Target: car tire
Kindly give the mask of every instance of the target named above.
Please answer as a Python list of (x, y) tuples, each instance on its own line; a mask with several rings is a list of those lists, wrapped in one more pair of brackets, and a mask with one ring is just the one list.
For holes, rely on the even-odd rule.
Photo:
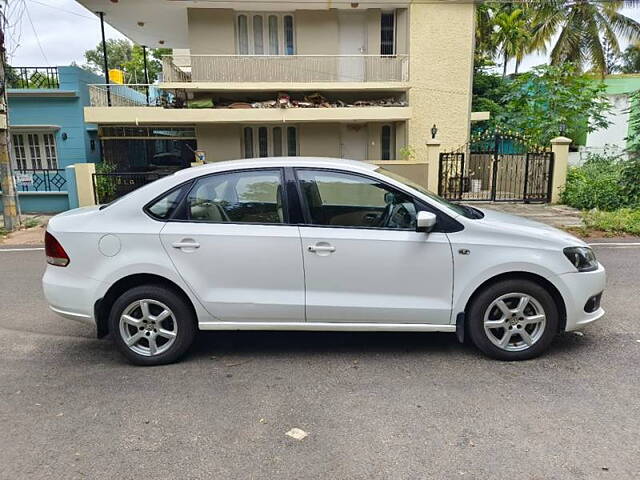
[(192, 310), (185, 299), (170, 289), (159, 285), (142, 285), (129, 290), (116, 299), (111, 309), (109, 323), (112, 338), (116, 346), (128, 361), (136, 365), (148, 366), (168, 364), (176, 361), (186, 353), (195, 338), (196, 330), (196, 319)]
[(467, 322), (469, 336), (474, 345), (485, 354), (496, 359), (508, 361), (516, 361), (534, 358), (543, 353), (549, 346), (558, 330), (559, 320), (558, 308), (552, 296), (544, 286), (526, 279), (515, 279), (500, 281), (483, 289), (473, 299), (467, 311)]

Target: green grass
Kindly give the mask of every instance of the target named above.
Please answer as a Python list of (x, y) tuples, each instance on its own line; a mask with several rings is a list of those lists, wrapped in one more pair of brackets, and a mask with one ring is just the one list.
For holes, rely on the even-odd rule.
[(595, 230), (605, 232), (612, 234), (625, 234), (640, 235), (640, 209), (623, 208), (612, 211), (590, 210), (583, 213), (583, 220), (587, 230)]
[(28, 218), (24, 223), (24, 227), (27, 228), (31, 228), (36, 227), (40, 225), (40, 221), (35, 218)]
[(8, 231), (3, 228), (0, 228), (0, 238), (5, 237), (7, 234), (8, 236)]

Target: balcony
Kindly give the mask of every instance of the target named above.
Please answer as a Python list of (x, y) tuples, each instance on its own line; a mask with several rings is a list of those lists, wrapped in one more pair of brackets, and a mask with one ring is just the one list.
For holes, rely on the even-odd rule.
[(187, 67), (177, 67), (172, 56), (164, 56), (163, 61), (164, 83), (195, 83), (216, 84), (233, 84), (238, 86), (244, 83), (310, 84), (317, 83), (357, 84), (361, 87), (365, 84), (400, 84), (409, 80), (408, 55), (381, 56), (377, 55), (254, 55), (180, 55), (179, 61), (180, 65), (191, 65)]
[(317, 93), (309, 96), (299, 92), (293, 94), (279, 93), (272, 98), (268, 92), (258, 92), (263, 98), (252, 102), (233, 100), (233, 94), (226, 94), (226, 100), (197, 99), (198, 92), (189, 93), (183, 89), (160, 88), (156, 85), (145, 85), (95, 84), (89, 86), (90, 106), (85, 108), (85, 121), (100, 124), (150, 124), (247, 123), (328, 122), (396, 121), (410, 119), (411, 109), (401, 95), (385, 96), (387, 92), (370, 92), (362, 98), (358, 96), (360, 92), (335, 92), (327, 98)]

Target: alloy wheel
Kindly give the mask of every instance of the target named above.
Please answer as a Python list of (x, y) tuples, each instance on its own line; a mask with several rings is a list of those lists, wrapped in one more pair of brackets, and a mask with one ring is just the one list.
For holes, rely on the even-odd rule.
[(492, 343), (502, 350), (514, 352), (526, 350), (540, 340), (544, 333), (546, 324), (546, 314), (540, 302), (530, 295), (522, 293), (508, 293), (497, 298), (487, 308), (484, 315), (484, 330), (487, 337)]
[(178, 331), (178, 326), (172, 310), (160, 301), (149, 299), (141, 299), (131, 303), (125, 308), (120, 317), (119, 328), (122, 339), (129, 349), (138, 354), (145, 356), (156, 356), (165, 352), (174, 344)]

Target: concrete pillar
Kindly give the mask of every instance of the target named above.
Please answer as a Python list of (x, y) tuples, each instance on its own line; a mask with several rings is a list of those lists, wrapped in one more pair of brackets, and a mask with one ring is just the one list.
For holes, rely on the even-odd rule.
[(428, 174), (428, 182), (427, 187), (431, 192), (436, 193), (438, 192), (439, 171), (439, 158), (441, 141), (435, 139), (430, 139), (426, 142), (427, 152)]
[(554, 154), (554, 161), (552, 181), (551, 198), (551, 203), (558, 203), (560, 200), (560, 194), (564, 189), (566, 181), (568, 164), (569, 150), (569, 146), (573, 141), (569, 138), (561, 136), (551, 139), (552, 151)]
[(77, 196), (78, 205), (79, 207), (95, 205), (96, 204), (95, 200), (93, 179), (93, 175), (95, 172), (95, 163), (78, 163), (73, 166), (75, 169), (75, 176)]
[(70, 209), (79, 208), (76, 182), (75, 167), (74, 165), (70, 165), (65, 168), (66, 183), (66, 187), (68, 196), (69, 207)]

